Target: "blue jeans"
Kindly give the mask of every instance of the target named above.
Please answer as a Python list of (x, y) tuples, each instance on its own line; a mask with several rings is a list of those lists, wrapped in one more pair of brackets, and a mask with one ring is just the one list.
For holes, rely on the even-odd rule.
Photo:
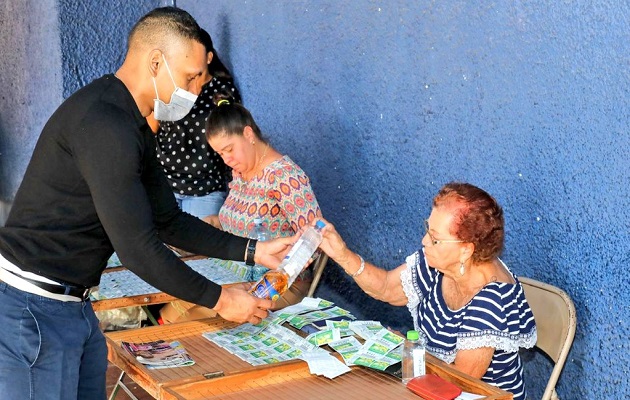
[(77, 399), (101, 400), (106, 398), (107, 346), (90, 302), (64, 302), (21, 291), (0, 281), (0, 397), (4, 399), (58, 400)]
[(205, 217), (209, 215), (217, 215), (227, 196), (227, 192), (213, 192), (205, 196), (196, 196), (183, 195), (175, 193), (175, 197), (179, 206), (183, 211), (199, 218)]

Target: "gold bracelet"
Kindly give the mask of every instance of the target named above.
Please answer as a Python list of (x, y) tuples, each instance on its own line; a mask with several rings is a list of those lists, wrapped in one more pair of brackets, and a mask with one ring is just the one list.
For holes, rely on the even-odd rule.
[(365, 263), (363, 258), (359, 255), (357, 256), (360, 258), (361, 264), (360, 262), (360, 267), (355, 273), (350, 276), (353, 278), (355, 278), (362, 274), (365, 268)]

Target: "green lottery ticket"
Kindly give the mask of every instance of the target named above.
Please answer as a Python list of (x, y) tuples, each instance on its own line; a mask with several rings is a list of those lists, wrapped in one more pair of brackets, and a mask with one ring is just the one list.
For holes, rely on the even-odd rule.
[(327, 320), (326, 322), (326, 326), (329, 330), (330, 329), (336, 328), (340, 330), (340, 336), (343, 337), (353, 336), (356, 333), (350, 329), (349, 325), (350, 321), (346, 320), (341, 321), (337, 321)]
[(351, 329), (358, 335), (365, 340), (369, 339), (375, 334), (384, 329), (386, 329), (377, 321), (351, 321), (349, 325), (350, 329)]
[(310, 343), (317, 346), (321, 346), (325, 345), (329, 343), (340, 339), (340, 330), (336, 328), (328, 329), (320, 331), (313, 333), (306, 337), (306, 340)]
[(378, 330), (374, 327), (368, 331), (372, 334), (355, 354), (348, 359), (344, 359), (348, 365), (360, 365), (379, 370), (384, 370), (389, 366), (401, 360), (402, 350), (403, 338), (391, 332), (384, 328)]
[(219, 332), (213, 332), (203, 333), (204, 337), (247, 362), (253, 365), (262, 365), (300, 358), (306, 352), (319, 351), (326, 352), (305, 340), (289, 329), (276, 325), (269, 325), (263, 332), (250, 324), (244, 324), (239, 327)]
[(358, 353), (362, 346), (360, 342), (355, 338), (355, 337), (351, 336), (329, 343), (329, 346), (341, 355), (346, 363), (347, 364), (349, 359), (351, 359), (354, 355)]

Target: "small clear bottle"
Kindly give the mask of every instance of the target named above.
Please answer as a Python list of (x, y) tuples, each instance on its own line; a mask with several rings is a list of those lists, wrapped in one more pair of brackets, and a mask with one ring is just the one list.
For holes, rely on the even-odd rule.
[[(249, 236), (251, 239), (255, 239), (259, 241), (265, 241), (270, 240), (271, 236), (267, 228), (265, 227), (261, 218), (255, 218)], [(248, 280), (255, 282), (259, 280), (269, 269), (259, 264), (255, 264), (251, 269), (251, 274)]]
[(425, 352), (424, 341), (420, 339), (419, 333), (414, 330), (407, 331), (407, 338), (404, 343), (402, 358), (402, 382), (406, 385), (412, 378), (426, 374), (425, 365)]
[(270, 270), (262, 277), (250, 288), (249, 292), (257, 297), (270, 299), (276, 301), (290, 287), (303, 269), (307, 267), (312, 255), (314, 254), (322, 240), (322, 236), (321, 231), (325, 225), (322, 221), (317, 221), (316, 225), (307, 229), (293, 246), (276, 270)]

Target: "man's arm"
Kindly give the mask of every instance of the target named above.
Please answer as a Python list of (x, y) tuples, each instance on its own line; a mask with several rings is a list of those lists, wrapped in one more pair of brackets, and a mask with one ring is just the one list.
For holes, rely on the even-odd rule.
[[(210, 307), (215, 307), (221, 293), (221, 286), (209, 281), (191, 269), (164, 246), (155, 227), (152, 203), (159, 200), (155, 193), (147, 192), (144, 182), (151, 177), (145, 173), (153, 161), (147, 163), (150, 143), (145, 141), (152, 136), (138, 133), (137, 121), (113, 108), (87, 114), (83, 134), (74, 138), (73, 151), (79, 168), (88, 185), (99, 218), (109, 238), (123, 263), (140, 277), (159, 289), (184, 300)], [(193, 228), (188, 237), (193, 237), (196, 244), (206, 241), (208, 249), (223, 248), (220, 255), (243, 259), (246, 240), (231, 237), (220, 232), (201, 237), (209, 231)], [(160, 221), (166, 226), (171, 215), (174, 231), (183, 230), (194, 217), (179, 217), (166, 202), (160, 209), (164, 211), (168, 219)]]

